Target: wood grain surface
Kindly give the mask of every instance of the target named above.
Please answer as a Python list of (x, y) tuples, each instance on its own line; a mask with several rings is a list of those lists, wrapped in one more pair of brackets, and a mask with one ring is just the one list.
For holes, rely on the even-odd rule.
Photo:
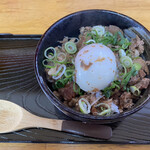
[(77, 11), (89, 9), (104, 9), (116, 11), (122, 13), (131, 17), (135, 19), (141, 23), (150, 30), (150, 20), (149, 22), (150, 14), (150, 0), (31, 0), (1, 0), (0, 3), (0, 21), (1, 19), (0, 28), (0, 33), (4, 33), (25, 34), (40, 34), (44, 33), (47, 28), (56, 21), (64, 16)]
[[(40, 34), (44, 33), (47, 28), (56, 21), (62, 17), (76, 11), (88, 9), (104, 9), (116, 11), (122, 13), (131, 17), (138, 21), (142, 24), (150, 31), (150, 0), (31, 0), (0, 0), (0, 33), (26, 34)], [(92, 149), (111, 150), (113, 149), (118, 150), (122, 150), (126, 149), (131, 150), (139, 149), (144, 150), (150, 150), (150, 145), (125, 145), (89, 144), (91, 145), (85, 144), (43, 144), (27, 144), (21, 143), (23, 144), (11, 143), (0, 143), (0, 150), (9, 150), (7, 149), (16, 150), (45, 150), (52, 149), (50, 150), (59, 149), (63, 150), (68, 149), (74, 149), (72, 150), (80, 149), (84, 150), (84, 149), (88, 150)], [(31, 79), (29, 82), (23, 81), (27, 84), (23, 87), (28, 89), (28, 84), (33, 87), (33, 92), (37, 88), (34, 82), (30, 83)], [(13, 97), (15, 92), (16, 91), (11, 91), (5, 98)], [(125, 136), (130, 128), (130, 126), (124, 131)], [(18, 65), (21, 66), (26, 67), (23, 61)], [(29, 93), (22, 96), (29, 98)], [(33, 53), (28, 51), (27, 51), (26, 55)], [(120, 129), (124, 129), (124, 123), (120, 128)], [(19, 64), (12, 63), (14, 64), (14, 68)], [(33, 71), (34, 69), (28, 68), (29, 71)], [(140, 113), (136, 118), (141, 118)], [(6, 82), (10, 76), (6, 76)], [(29, 57), (29, 62), (33, 59)], [(141, 130), (139, 134), (143, 132), (142, 127)], [(145, 122), (144, 118), (142, 118), (144, 124)], [(134, 123), (131, 120), (130, 125)], [(12, 67), (12, 75), (14, 73)], [(136, 130), (133, 134), (137, 134)], [(145, 134), (149, 137), (149, 133)], [(1, 66), (5, 68), (7, 66)], [(36, 78), (33, 75), (32, 78)], [(138, 127), (138, 124), (135, 125)], [(28, 72), (29, 75), (32, 76)], [(21, 90), (18, 92), (22, 92)], [(11, 58), (11, 53), (10, 56)], [(28, 64), (30, 63), (25, 63)]]
[(1, 143), (0, 146), (0, 150), (140, 150), (149, 150), (150, 148), (150, 146), (148, 145), (121, 145), (115, 144), (117, 145), (109, 144), (111, 145), (101, 144), (68, 144), (42, 144), (20, 143), (16, 144), (18, 143)]

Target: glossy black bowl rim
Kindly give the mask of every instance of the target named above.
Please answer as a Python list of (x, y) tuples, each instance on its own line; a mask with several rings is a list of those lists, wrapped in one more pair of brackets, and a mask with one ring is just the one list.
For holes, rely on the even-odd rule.
[(139, 105), (136, 107), (131, 109), (131, 110), (118, 114), (110, 116), (96, 116), (87, 114), (83, 114), (77, 111), (72, 109), (72, 108), (66, 106), (58, 99), (53, 95), (50, 89), (45, 87), (47, 85), (43, 85), (42, 83), (43, 79), (41, 78), (40, 77), (38, 70), (38, 65), (37, 58), (39, 50), (39, 45), (41, 44), (42, 40), (45, 36), (46, 33), (52, 28), (60, 22), (68, 18), (68, 17), (84, 13), (88, 12), (92, 12), (96, 11), (109, 13), (111, 14), (118, 15), (127, 19), (127, 20), (131, 20), (137, 24), (150, 36), (150, 33), (142, 24), (128, 16), (115, 11), (100, 9), (90, 9), (86, 10), (83, 10), (72, 13), (63, 17), (50, 26), (45, 32), (42, 36), (38, 43), (36, 48), (35, 59), (35, 72), (37, 80), (42, 90), (48, 98), (59, 110), (63, 112), (70, 113), (75, 116), (78, 117), (80, 117), (80, 121), (83, 117), (83, 121), (84, 119), (97, 120), (112, 120), (124, 118), (136, 112), (142, 108), (143, 108), (146, 103), (147, 103), (150, 98), (149, 94), (146, 99)]

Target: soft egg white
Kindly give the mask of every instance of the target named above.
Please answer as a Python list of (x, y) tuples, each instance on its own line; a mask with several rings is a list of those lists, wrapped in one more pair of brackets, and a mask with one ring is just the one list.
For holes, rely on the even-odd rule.
[(100, 44), (91, 44), (82, 48), (77, 54), (75, 60), (75, 72), (76, 70), (75, 76), (75, 80), (81, 89), (87, 92), (96, 92), (100, 90), (102, 90), (106, 87), (114, 80), (116, 71), (117, 69), (116, 63), (116, 59), (114, 54), (111, 49), (104, 45)]

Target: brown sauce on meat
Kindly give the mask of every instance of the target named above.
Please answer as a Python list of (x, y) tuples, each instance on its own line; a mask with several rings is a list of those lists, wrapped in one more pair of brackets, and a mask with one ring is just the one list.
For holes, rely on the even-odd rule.
[(109, 57), (108, 58), (111, 62), (111, 64), (113, 60)]
[(97, 62), (101, 62), (105, 60), (104, 56), (103, 58), (101, 58), (100, 57), (96, 60), (94, 61)]
[(98, 92), (100, 90), (96, 88), (95, 88), (91, 91), (94, 92)]
[(86, 50), (82, 53), (84, 54), (89, 52), (89, 50)]
[(85, 71), (88, 70), (90, 68), (93, 63), (89, 62), (89, 64), (87, 65), (85, 64), (83, 60), (82, 60), (80, 65), (82, 69), (83, 68)]

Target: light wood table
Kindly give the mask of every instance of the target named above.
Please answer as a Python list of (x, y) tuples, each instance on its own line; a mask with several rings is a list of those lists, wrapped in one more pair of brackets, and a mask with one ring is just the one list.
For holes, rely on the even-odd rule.
[[(76, 11), (90, 9), (104, 9), (116, 11), (124, 14), (129, 16), (133, 18), (145, 26), (150, 31), (150, 0), (0, 0), (0, 33), (24, 34), (40, 34), (44, 33), (46, 29), (56, 21), (62, 17)], [(139, 149), (144, 150), (150, 150), (150, 145), (129, 145), (95, 144), (66, 144), (41, 144), (19, 143), (0, 143), (0, 149), (5, 150), (49, 150), (47, 149), (56, 150), (74, 149), (72, 150), (80, 149), (85, 150), (83, 149), (90, 150), (94, 149), (97, 150), (99, 149), (104, 150), (111, 150), (113, 149), (118, 150), (118, 149), (122, 150), (126, 149), (131, 150)]]

